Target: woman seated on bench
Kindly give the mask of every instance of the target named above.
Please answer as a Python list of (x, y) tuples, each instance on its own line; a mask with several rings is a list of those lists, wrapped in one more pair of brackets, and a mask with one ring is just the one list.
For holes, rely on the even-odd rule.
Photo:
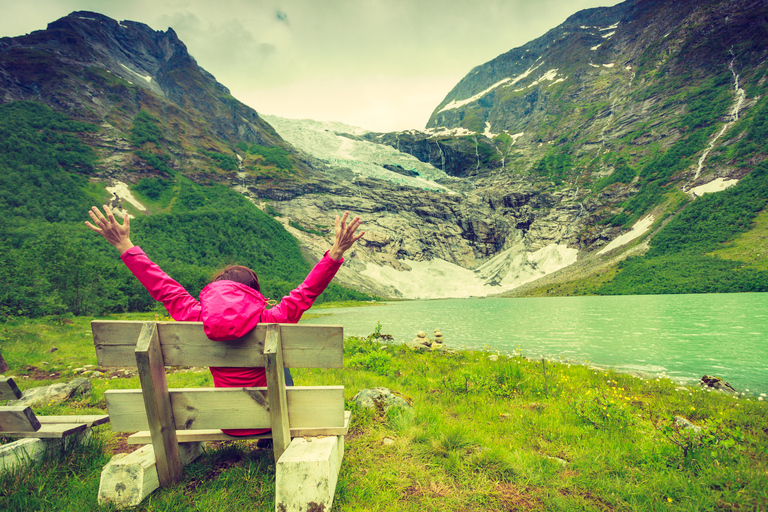
[[(201, 291), (199, 301), (151, 261), (141, 249), (130, 242), (130, 220), (126, 215), (122, 225), (117, 222), (108, 206), (104, 205), (104, 214), (95, 206), (88, 212), (94, 224), (86, 221), (86, 226), (102, 236), (121, 253), (122, 260), (155, 300), (161, 301), (173, 319), (179, 321), (203, 321), (205, 334), (212, 340), (221, 341), (235, 339), (248, 333), (260, 323), (296, 323), (328, 285), (343, 262), (343, 255), (364, 233), (355, 234), (361, 222), (358, 216), (347, 225), (348, 212), (335, 219), (335, 242), (300, 285), (271, 309), (265, 309), (267, 301), (260, 292), (257, 274), (247, 267), (234, 265), (226, 267), (215, 275), (210, 283)], [(241, 367), (210, 367), (215, 387), (266, 387), (265, 368)], [(231, 435), (248, 435), (265, 433), (270, 429), (236, 429), (223, 431)]]

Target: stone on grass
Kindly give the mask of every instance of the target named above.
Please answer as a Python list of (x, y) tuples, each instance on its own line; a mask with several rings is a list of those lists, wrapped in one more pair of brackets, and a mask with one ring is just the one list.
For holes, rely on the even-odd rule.
[(735, 394), (739, 393), (729, 384), (722, 379), (718, 377), (705, 375), (700, 379), (699, 385), (710, 388), (729, 394)]
[(685, 418), (677, 415), (674, 419), (674, 423), (680, 427), (684, 430), (692, 430), (696, 433), (699, 433), (702, 429), (702, 427), (696, 425), (691, 422)]
[(18, 400), (9, 402), (9, 405), (24, 405), (32, 407), (37, 405), (56, 404), (63, 402), (73, 397), (78, 394), (88, 393), (91, 389), (91, 384), (89, 380), (81, 377), (73, 380), (67, 383), (56, 383), (49, 386), (45, 386), (29, 389), (24, 391), (22, 397)]
[(394, 407), (407, 408), (411, 407), (411, 400), (399, 393), (383, 387), (363, 389), (352, 398), (359, 407), (375, 409), (379, 414), (384, 414)]

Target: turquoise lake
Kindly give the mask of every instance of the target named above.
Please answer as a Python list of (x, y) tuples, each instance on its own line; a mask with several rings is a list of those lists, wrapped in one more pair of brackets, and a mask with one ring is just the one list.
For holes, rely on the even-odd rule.
[(667, 376), (674, 380), (688, 384), (696, 383), (704, 374), (722, 377), (739, 391), (751, 394), (768, 393), (768, 293), (747, 293), (742, 294), (715, 294), (526, 298), (503, 299), (499, 298), (428, 300), (383, 303), (377, 306), (311, 310), (313, 315), (321, 315), (302, 321), (308, 323), (344, 325), (345, 335), (366, 336), (373, 332), (378, 322), (382, 324), (382, 333), (391, 334), (398, 343), (411, 341), (418, 331), (426, 331), (431, 338), (434, 329), (440, 328), (447, 348), (485, 349), (507, 355), (519, 349), (526, 358), (540, 357), (609, 366), (624, 371), (632, 370)]

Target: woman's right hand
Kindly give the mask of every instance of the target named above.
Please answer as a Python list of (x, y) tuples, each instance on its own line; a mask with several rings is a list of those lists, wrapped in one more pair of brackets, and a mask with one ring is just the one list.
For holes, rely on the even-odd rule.
[(107, 205), (103, 205), (106, 218), (97, 207), (93, 206), (88, 213), (93, 221), (93, 225), (89, 221), (84, 222), (87, 227), (104, 237), (106, 241), (119, 250), (121, 254), (134, 246), (131, 242), (129, 237), (130, 229), (130, 224), (127, 212), (124, 216), (124, 222), (122, 225), (117, 222), (111, 210)]

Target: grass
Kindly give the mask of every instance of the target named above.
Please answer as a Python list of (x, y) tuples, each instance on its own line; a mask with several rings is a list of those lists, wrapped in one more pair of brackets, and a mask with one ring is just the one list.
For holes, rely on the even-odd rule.
[[(344, 384), (353, 417), (333, 508), (339, 511), (602, 510), (764, 510), (768, 505), (768, 406), (754, 397), (736, 398), (695, 388), (682, 388), (667, 379), (646, 380), (580, 366), (502, 356), (493, 362), (484, 352), (417, 353), (401, 345), (387, 345), (359, 338), (346, 338), (344, 370), (294, 370), (296, 384)], [(274, 464), (270, 453), (243, 442), (211, 445), (200, 459), (186, 468), (182, 484), (153, 493), (137, 510), (274, 510)], [(95, 503), (100, 471), (116, 446), (115, 437), (105, 425), (88, 445), (49, 458), (40, 466), (0, 475), (0, 510), (110, 510)], [(60, 382), (72, 378), (66, 371), (96, 362), (91, 340), (84, 334), (89, 318), (73, 318), (69, 324), (48, 320), (17, 320), (3, 326), (2, 353), (13, 369), (22, 390), (39, 384), (28, 365), (52, 367), (61, 372)], [(383, 385), (413, 400), (413, 408), (392, 410), (383, 416), (356, 407), (351, 397), (359, 390)], [(35, 410), (40, 414), (73, 413), (72, 409), (102, 409), (105, 388), (138, 387), (137, 377), (103, 378), (90, 378), (95, 388), (90, 396), (65, 404)], [(207, 370), (170, 373), (170, 387), (211, 385)], [(705, 428), (697, 433), (675, 425), (675, 415)], [(57, 346), (60, 350), (46, 355), (49, 346)]]
[(756, 217), (754, 227), (747, 232), (743, 233), (730, 244), (729, 247), (717, 250), (709, 254), (725, 259), (733, 260), (745, 263), (748, 268), (765, 271), (768, 270), (768, 211), (764, 211)]

